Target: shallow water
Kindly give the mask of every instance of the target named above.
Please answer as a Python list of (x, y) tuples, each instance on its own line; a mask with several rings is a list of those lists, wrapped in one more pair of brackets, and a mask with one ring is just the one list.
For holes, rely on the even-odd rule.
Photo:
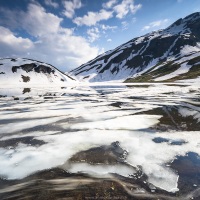
[(200, 157), (200, 89), (199, 85), (163, 84), (139, 84), (131, 85), (117, 84), (97, 85), (54, 88), (0, 88), (0, 95), (0, 199), (94, 199), (200, 199)]

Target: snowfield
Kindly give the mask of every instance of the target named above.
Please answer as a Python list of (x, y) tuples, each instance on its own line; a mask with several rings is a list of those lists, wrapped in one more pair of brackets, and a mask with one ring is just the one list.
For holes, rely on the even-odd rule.
[(3, 58), (5, 59), (0, 59), (0, 81), (1, 85), (9, 86), (10, 85), (11, 87), (15, 86), (19, 86), (21, 85), (22, 87), (26, 85), (31, 86), (43, 86), (43, 87), (51, 85), (53, 86), (57, 84), (57, 85), (61, 85), (66, 83), (66, 82), (70, 84), (75, 82), (74, 78), (70, 78), (72, 77), (66, 75), (54, 67), (48, 64), (38, 61), (28, 59), (18, 58)]
[[(170, 163), (172, 163), (180, 156), (186, 156), (188, 152), (193, 152), (200, 155), (199, 141), (200, 135), (200, 102), (195, 100), (199, 97), (200, 86), (197, 84), (134, 84), (105, 83), (101, 84), (95, 83), (75, 87), (33, 88), (24, 92), (24, 88), (20, 88), (0, 89), (0, 158), (1, 162), (0, 169), (0, 176), (9, 180), (18, 179), (22, 179), (38, 171), (57, 167), (72, 173), (83, 172), (91, 176), (109, 178), (113, 177), (117, 174), (129, 178), (138, 172), (138, 166), (141, 166), (142, 172), (147, 176), (146, 185), (150, 184), (165, 191), (175, 193), (180, 190), (178, 183), (180, 174), (172, 168)], [(70, 159), (78, 153), (103, 146), (108, 146), (117, 141), (122, 151), (127, 152), (121, 160), (115, 163), (92, 163), (84, 159), (77, 162), (71, 162)], [(32, 138), (27, 144), (27, 138)]]

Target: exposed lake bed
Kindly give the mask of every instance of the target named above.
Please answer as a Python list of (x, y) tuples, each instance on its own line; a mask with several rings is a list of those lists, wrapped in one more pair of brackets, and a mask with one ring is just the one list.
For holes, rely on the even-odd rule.
[(199, 169), (200, 163), (200, 104), (199, 100), (200, 94), (200, 86), (196, 84), (163, 84), (159, 83), (149, 84), (99, 84), (53, 88), (0, 88), (0, 163), (0, 195), (1, 199), (61, 199), (65, 198), (84, 199), (200, 199), (200, 173)]

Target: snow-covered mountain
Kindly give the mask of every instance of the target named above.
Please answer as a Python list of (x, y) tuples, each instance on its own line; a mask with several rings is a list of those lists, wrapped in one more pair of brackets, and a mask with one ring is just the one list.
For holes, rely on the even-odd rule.
[(75, 82), (73, 78), (67, 75), (66, 75), (51, 65), (41, 62), (29, 59), (19, 58), (3, 58), (5, 59), (0, 59), (0, 83), (2, 86), (11, 85), (23, 85), (23, 84), (27, 85), (31, 84), (38, 85), (43, 85), (41, 86), (52, 84), (57, 84), (70, 83)]
[(166, 29), (152, 32), (143, 36), (135, 38), (113, 50), (107, 52), (71, 71), (69, 74), (77, 76), (79, 80), (85, 80), (93, 82), (116, 80), (131, 82), (161, 81), (173, 81), (185, 79), (193, 79), (200, 76), (200, 13), (198, 12), (178, 20)]

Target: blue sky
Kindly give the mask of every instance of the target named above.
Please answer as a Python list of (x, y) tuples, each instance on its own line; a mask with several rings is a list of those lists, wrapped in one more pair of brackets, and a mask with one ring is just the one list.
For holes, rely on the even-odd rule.
[(106, 51), (114, 48), (122, 44), (135, 37), (140, 36), (152, 31), (165, 28), (178, 19), (186, 16), (194, 12), (200, 12), (200, 0), (56, 0), (0, 0), (0, 57), (21, 57), (30, 58), (46, 62), (52, 64), (60, 69), (64, 71), (68, 71), (94, 58), (98, 55)]

